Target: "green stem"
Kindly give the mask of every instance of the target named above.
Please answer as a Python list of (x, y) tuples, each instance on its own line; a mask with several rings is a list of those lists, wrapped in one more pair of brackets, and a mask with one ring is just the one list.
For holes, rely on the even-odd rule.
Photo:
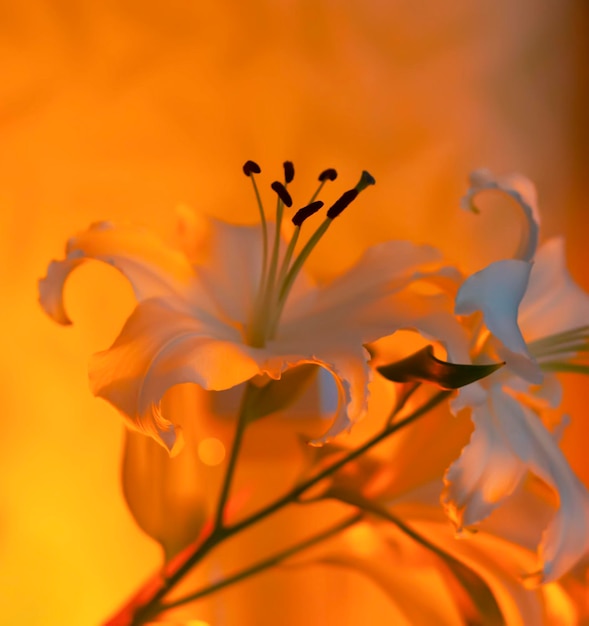
[(267, 517), (290, 503), (296, 502), (303, 493), (334, 473), (353, 460), (394, 433), (409, 425), (439, 404), (445, 399), (451, 395), (452, 391), (440, 391), (423, 405), (401, 421), (390, 424), (378, 434), (370, 439), (358, 448), (353, 450), (347, 455), (333, 463), (322, 471), (301, 483), (290, 492), (284, 496), (243, 520), (225, 528), (226, 532), (233, 535)]
[(172, 574), (165, 580), (165, 584), (136, 613), (131, 626), (139, 626), (162, 611), (160, 600), (197, 564), (216, 546), (232, 536), (268, 517), (284, 507), (297, 501), (303, 493), (391, 435), (411, 424), (450, 396), (452, 391), (440, 391), (430, 398), (427, 402), (400, 421), (387, 425), (383, 430), (362, 445), (314, 476), (301, 483), (290, 492), (257, 512), (230, 526), (222, 525), (223, 510), (230, 488), (232, 475), (245, 426), (251, 385), (248, 384), (244, 396), (230, 461), (224, 483), (217, 513), (217, 523), (212, 532), (187, 560)]
[(186, 596), (177, 599), (169, 603), (159, 606), (162, 611), (171, 609), (176, 607), (199, 599), (217, 592), (227, 587), (237, 583), (247, 578), (279, 564), (290, 557), (319, 543), (339, 533), (360, 521), (363, 517), (363, 513), (357, 513), (352, 516), (347, 518), (341, 522), (273, 556), (263, 560), (229, 577)]
[(229, 459), (220, 494), (214, 521), (214, 532), (224, 527), (224, 511), (229, 495), (243, 438), (248, 421), (248, 416), (250, 408), (250, 401), (253, 394), (252, 383), (247, 383), (243, 396), (232, 446)]
[(318, 196), (326, 182), (325, 180), (324, 180), (320, 182), (320, 184), (314, 193), (311, 197), (308, 203), (309, 204), (311, 204)]

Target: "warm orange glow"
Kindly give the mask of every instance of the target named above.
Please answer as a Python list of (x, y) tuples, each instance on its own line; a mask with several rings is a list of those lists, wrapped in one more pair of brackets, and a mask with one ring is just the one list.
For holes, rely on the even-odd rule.
[(223, 462), (225, 455), (225, 448), (221, 441), (215, 438), (206, 438), (201, 441), (198, 446), (198, 456), (205, 465), (214, 466), (218, 465)]
[(350, 530), (346, 535), (346, 539), (353, 547), (354, 551), (363, 556), (368, 557), (377, 555), (380, 547), (382, 547), (371, 526), (359, 525)]
[[(364, 2), (194, 2), (13, 2), (1, 0), (0, 165), (0, 283), (3, 292), (1, 361), (3, 431), (0, 440), (0, 547), (3, 624), (90, 625), (104, 621), (161, 562), (161, 548), (137, 527), (123, 499), (120, 472), (124, 431), (119, 414), (89, 393), (86, 366), (90, 354), (109, 345), (134, 305), (130, 287), (109, 268), (91, 264), (74, 274), (66, 289), (66, 306), (75, 325), (62, 329), (47, 319), (37, 306), (36, 283), (50, 259), (61, 255), (66, 238), (100, 220), (141, 222), (173, 240), (174, 208), (182, 202), (241, 223), (256, 220), (256, 206), (239, 167), (246, 158), (256, 158), (272, 181), (286, 157), (298, 167), (292, 194), (302, 198), (320, 170), (334, 165), (350, 181), (366, 166), (378, 179), (368, 207), (345, 216), (309, 261), (324, 279), (353, 262), (368, 244), (395, 236), (433, 244), (472, 269), (494, 255), (504, 231), (491, 212), (476, 218), (456, 209), (469, 169), (485, 164), (499, 171), (520, 170), (539, 183), (545, 236), (565, 232), (576, 279), (588, 289), (584, 163), (580, 148), (587, 114), (569, 31), (576, 3), (503, 0), (414, 3), (372, 0)], [(205, 626), (209, 623), (298, 625), (402, 623), (383, 590), (353, 573), (315, 564), (308, 569), (284, 568), (197, 604), (198, 619), (178, 623)], [(267, 439), (247, 450), (244, 482), (265, 477), (272, 495), (291, 482), (301, 460), (295, 442), (276, 453), (276, 432), (268, 421)], [(202, 576), (212, 578), (263, 548), (284, 540), (283, 524), (303, 535), (314, 525), (289, 512), (221, 554)], [(563, 440), (577, 474), (588, 484), (586, 380), (577, 376), (567, 387), (565, 406), (575, 417)], [(202, 431), (198, 488), (217, 484), (227, 439), (215, 430)], [(439, 445), (419, 466), (395, 468), (403, 487), (425, 481), (450, 458), (443, 433)], [(422, 446), (426, 430), (399, 439), (386, 453), (395, 454), (406, 445)], [(571, 609), (557, 590), (547, 595), (552, 614)], [(369, 551), (373, 546), (360, 528), (354, 545)], [(333, 519), (339, 512), (326, 508), (312, 523)], [(443, 584), (432, 574), (436, 590)]]

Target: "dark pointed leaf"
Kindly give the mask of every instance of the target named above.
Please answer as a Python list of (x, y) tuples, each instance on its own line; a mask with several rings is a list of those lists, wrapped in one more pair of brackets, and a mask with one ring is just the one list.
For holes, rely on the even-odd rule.
[(443, 389), (455, 389), (469, 384), (490, 375), (504, 365), (503, 363), (484, 365), (477, 365), (457, 364), (445, 362), (435, 357), (432, 346), (429, 345), (406, 358), (387, 365), (377, 367), (377, 371), (384, 377), (395, 382), (427, 382), (435, 384)]

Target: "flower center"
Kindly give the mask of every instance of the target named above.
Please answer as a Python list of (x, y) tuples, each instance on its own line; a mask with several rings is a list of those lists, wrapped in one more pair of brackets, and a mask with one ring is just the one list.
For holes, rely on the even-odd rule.
[(360, 180), (354, 188), (344, 192), (328, 210), (325, 218), (301, 249), (297, 251), (297, 245), (303, 223), (311, 216), (322, 208), (324, 203), (316, 199), (327, 181), (333, 181), (338, 177), (335, 169), (327, 169), (318, 176), (319, 185), (307, 204), (298, 210), (291, 219), (295, 229), (282, 256), (280, 248), (280, 235), (285, 207), (290, 208), (293, 202), (287, 187), (294, 177), (294, 165), (288, 161), (284, 163), (284, 182), (274, 181), (270, 186), (277, 196), (274, 237), (272, 242), (269, 241), (268, 222), (255, 177), (261, 170), (258, 164), (248, 160), (243, 167), (244, 174), (251, 179), (260, 215), (262, 235), (262, 265), (259, 285), (251, 320), (247, 325), (246, 334), (246, 342), (253, 347), (263, 347), (267, 341), (275, 336), (283, 309), (295, 280), (306, 260), (332, 223), (367, 186), (375, 184), (375, 180), (368, 172), (363, 171)]

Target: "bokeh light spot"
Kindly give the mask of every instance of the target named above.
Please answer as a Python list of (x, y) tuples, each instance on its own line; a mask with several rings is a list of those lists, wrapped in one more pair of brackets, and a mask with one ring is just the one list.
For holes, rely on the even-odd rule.
[[(212, 466), (220, 465), (225, 457), (225, 447), (219, 439), (212, 437), (206, 438), (201, 441), (198, 446), (198, 455), (200, 459), (205, 465)], [(204, 624), (200, 622), (197, 624)]]
[(365, 556), (369, 556), (377, 554), (382, 549), (382, 545), (372, 528), (365, 524), (360, 524), (350, 529), (346, 534), (346, 539), (353, 547), (354, 551), (358, 554)]

